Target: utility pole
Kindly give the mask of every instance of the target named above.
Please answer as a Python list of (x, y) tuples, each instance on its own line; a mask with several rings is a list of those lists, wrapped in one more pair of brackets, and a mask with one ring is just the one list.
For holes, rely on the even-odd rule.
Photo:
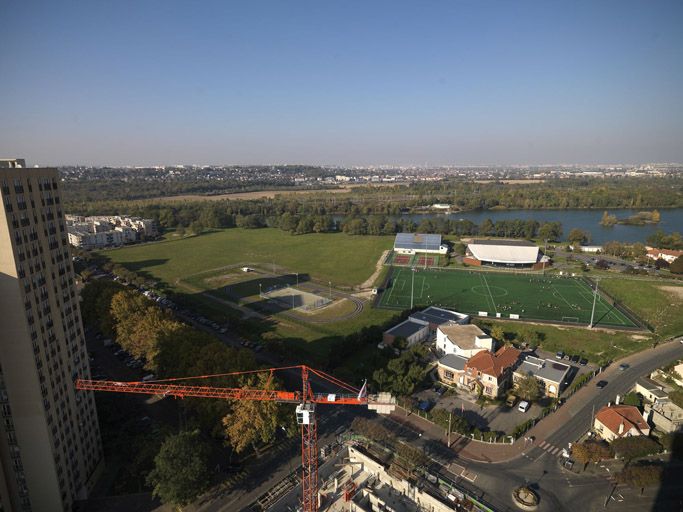
[(592, 309), (591, 318), (589, 328), (591, 329), (593, 328), (594, 316), (596, 304), (599, 281), (599, 278), (596, 278), (596, 282), (594, 290), (594, 297)]
[(330, 301), (332, 300), (331, 289), (331, 281), (328, 282), (329, 288), (329, 297)]

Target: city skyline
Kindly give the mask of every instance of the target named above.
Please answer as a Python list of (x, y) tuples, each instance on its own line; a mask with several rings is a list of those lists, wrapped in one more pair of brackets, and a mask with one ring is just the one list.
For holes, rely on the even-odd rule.
[(551, 4), (537, 2), (476, 4), (461, 2), (436, 2), (418, 7), (407, 2), (350, 3), (322, 6), (313, 2), (248, 4), (208, 2), (192, 8), (180, 2), (115, 4), (78, 2), (64, 6), (39, 1), (5, 3), (0, 10), (7, 27), (0, 60), (4, 75), (0, 85), (0, 107), (11, 122), (0, 127), (0, 155), (26, 157), (34, 165), (136, 165), (297, 163), (340, 166), (537, 165), (555, 162), (595, 164), (610, 162), (679, 162), (683, 160), (683, 35), (678, 29), (683, 13), (680, 2), (623, 2)]

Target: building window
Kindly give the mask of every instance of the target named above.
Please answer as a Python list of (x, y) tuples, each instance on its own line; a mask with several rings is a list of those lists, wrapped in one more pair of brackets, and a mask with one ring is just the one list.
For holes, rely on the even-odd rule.
[(451, 380), (451, 382), (454, 378), (454, 373), (451, 371), (446, 370), (443, 374), (445, 379), (447, 380)]

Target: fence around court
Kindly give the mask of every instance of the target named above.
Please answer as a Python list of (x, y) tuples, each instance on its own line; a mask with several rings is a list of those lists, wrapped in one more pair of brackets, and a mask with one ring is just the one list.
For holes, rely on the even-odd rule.
[[(469, 308), (461, 304), (441, 304), (437, 297), (429, 303), (442, 307), (452, 307), (470, 315), (495, 319), (502, 319), (514, 321), (529, 322), (560, 326), (572, 325), (577, 326), (588, 326), (590, 321), (573, 315), (567, 310), (565, 314), (555, 318), (539, 318), (529, 313), (521, 314), (518, 318), (516, 314), (510, 315), (503, 311), (500, 316), (495, 315), (487, 309), (479, 309), (471, 304)], [(622, 317), (621, 323), (612, 323), (598, 322), (596, 327), (603, 327), (617, 330), (641, 332), (645, 330), (651, 330), (638, 316), (599, 288), (598, 289), (602, 302), (613, 307)], [(404, 277), (406, 267), (399, 267), (390, 266), (383, 283), (381, 291), (375, 298), (374, 303), (375, 307), (389, 309), (407, 309), (408, 306), (399, 302), (393, 303), (386, 302), (385, 294), (390, 293), (390, 288), (396, 285), (396, 280), (401, 281)], [(495, 271), (497, 275), (504, 275), (520, 277), (525, 276), (535, 279), (549, 279), (554, 281), (573, 280), (583, 283), (591, 294), (595, 284), (583, 276), (573, 277), (554, 274), (548, 275), (537, 272), (521, 271), (523, 270), (513, 271)], [(454, 271), (469, 274), (485, 275), (486, 273), (472, 269), (450, 269), (439, 267), (431, 267), (426, 270), (432, 274), (444, 273), (454, 277)], [(416, 271), (423, 271), (421, 267), (416, 267)], [(624, 325), (624, 319), (632, 325)], [(483, 313), (483, 311), (489, 311), (488, 315)], [(494, 282), (493, 286), (497, 286)]]

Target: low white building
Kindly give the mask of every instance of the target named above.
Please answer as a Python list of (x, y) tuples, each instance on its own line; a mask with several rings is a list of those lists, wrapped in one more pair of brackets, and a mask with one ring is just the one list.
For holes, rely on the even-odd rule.
[(436, 345), (437, 349), (444, 354), (452, 354), (469, 358), (479, 352), (484, 350), (495, 351), (495, 342), (492, 337), (488, 335), (477, 326), (472, 324), (463, 325), (457, 324), (446, 324), (438, 327), (436, 333)]

